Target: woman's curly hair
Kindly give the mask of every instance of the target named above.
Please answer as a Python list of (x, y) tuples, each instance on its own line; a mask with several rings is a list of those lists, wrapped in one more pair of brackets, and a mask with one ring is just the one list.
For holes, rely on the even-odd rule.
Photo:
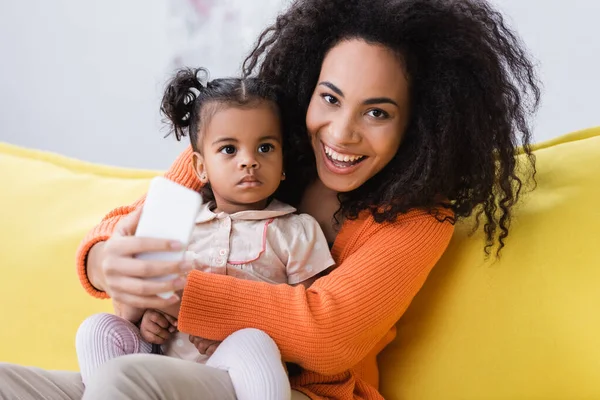
[(295, 156), (288, 155), (286, 162), (287, 181), (281, 189), (287, 194), (287, 200), (295, 204), (307, 184), (316, 177), (314, 155), (310, 148), (305, 122), (306, 113), (326, 53), (341, 40), (356, 38), (387, 46), (395, 51), (403, 60), (410, 87), (411, 114), (403, 142), (393, 160), (379, 173), (354, 191), (340, 194), (342, 217), (355, 219), (360, 211), (369, 210), (377, 222), (392, 221), (400, 214), (415, 208), (424, 208), (437, 215), (441, 205), (452, 210), (456, 219), (474, 214), (485, 217), (486, 253), (497, 243), (499, 253), (508, 234), (512, 207), (518, 199), (523, 184), (516, 171), (518, 146), (522, 144), (532, 179), (535, 173), (535, 159), (530, 149), (531, 133), (527, 118), (538, 106), (540, 94), (535, 68), (518, 37), (506, 24), (501, 14), (482, 0), (297, 0), (264, 31), (242, 67), (245, 76), (255, 75), (281, 88), (284, 94), (282, 109), (286, 136)]

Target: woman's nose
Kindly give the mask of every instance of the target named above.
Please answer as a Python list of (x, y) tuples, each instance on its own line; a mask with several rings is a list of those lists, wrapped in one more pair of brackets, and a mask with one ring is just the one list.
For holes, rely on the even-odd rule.
[(351, 116), (341, 114), (338, 119), (334, 120), (329, 126), (329, 132), (331, 136), (338, 144), (355, 143), (360, 142), (360, 135), (358, 134), (357, 125)]

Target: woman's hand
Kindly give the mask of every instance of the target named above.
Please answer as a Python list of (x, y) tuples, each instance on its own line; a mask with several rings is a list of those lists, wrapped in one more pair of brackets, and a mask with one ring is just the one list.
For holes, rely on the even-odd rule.
[(136, 308), (120, 303), (116, 301), (113, 301), (113, 305), (116, 315), (133, 323), (134, 324), (138, 324), (144, 315), (145, 309)]
[(210, 340), (195, 336), (190, 335), (189, 338), (190, 342), (197, 348), (200, 353), (207, 356), (211, 356), (215, 351), (219, 345), (220, 345), (221, 341)]
[[(180, 301), (179, 297), (175, 295), (168, 299), (162, 299), (156, 294), (172, 291), (180, 291), (185, 285), (185, 279), (184, 275), (193, 269), (193, 261), (183, 261), (179, 262), (151, 260), (140, 260), (133, 257), (140, 253), (181, 250), (183, 244), (162, 239), (133, 237), (141, 214), (141, 209), (135, 211), (123, 219), (117, 224), (113, 236), (105, 242), (94, 246), (88, 257), (88, 275), (92, 283), (99, 289), (103, 290), (116, 301), (132, 307), (144, 309), (163, 309)], [(176, 278), (165, 281), (154, 281), (146, 278), (167, 276), (175, 273)]]

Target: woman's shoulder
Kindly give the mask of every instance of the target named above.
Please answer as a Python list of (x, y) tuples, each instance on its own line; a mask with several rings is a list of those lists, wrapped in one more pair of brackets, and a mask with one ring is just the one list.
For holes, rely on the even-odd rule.
[(369, 228), (372, 230), (393, 230), (408, 224), (430, 224), (435, 222), (442, 223), (447, 223), (454, 226), (455, 219), (454, 212), (446, 208), (435, 208), (430, 210), (422, 208), (415, 208), (403, 213), (399, 213), (393, 221), (378, 221), (371, 211), (362, 211), (356, 219), (348, 220), (344, 224), (352, 225), (355, 229), (360, 226)]
[(429, 236), (427, 232), (439, 234), (450, 237), (453, 233), (454, 229), (454, 214), (451, 210), (445, 209), (436, 209), (432, 210), (420, 209), (413, 209), (407, 212), (399, 214), (393, 221), (377, 221), (371, 212), (366, 211), (359, 214), (358, 218), (345, 221), (339, 234), (343, 242), (347, 242), (353, 237), (360, 242), (364, 242), (375, 237), (382, 239), (390, 236), (400, 238), (413, 233), (411, 232), (420, 232), (424, 239)]

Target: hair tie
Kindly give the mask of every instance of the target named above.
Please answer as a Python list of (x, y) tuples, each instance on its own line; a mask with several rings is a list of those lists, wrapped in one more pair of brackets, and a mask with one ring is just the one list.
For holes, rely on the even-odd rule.
[(207, 87), (208, 83), (209, 83), (210, 75), (208, 70), (204, 68), (198, 68), (196, 72), (196, 78), (202, 87)]

